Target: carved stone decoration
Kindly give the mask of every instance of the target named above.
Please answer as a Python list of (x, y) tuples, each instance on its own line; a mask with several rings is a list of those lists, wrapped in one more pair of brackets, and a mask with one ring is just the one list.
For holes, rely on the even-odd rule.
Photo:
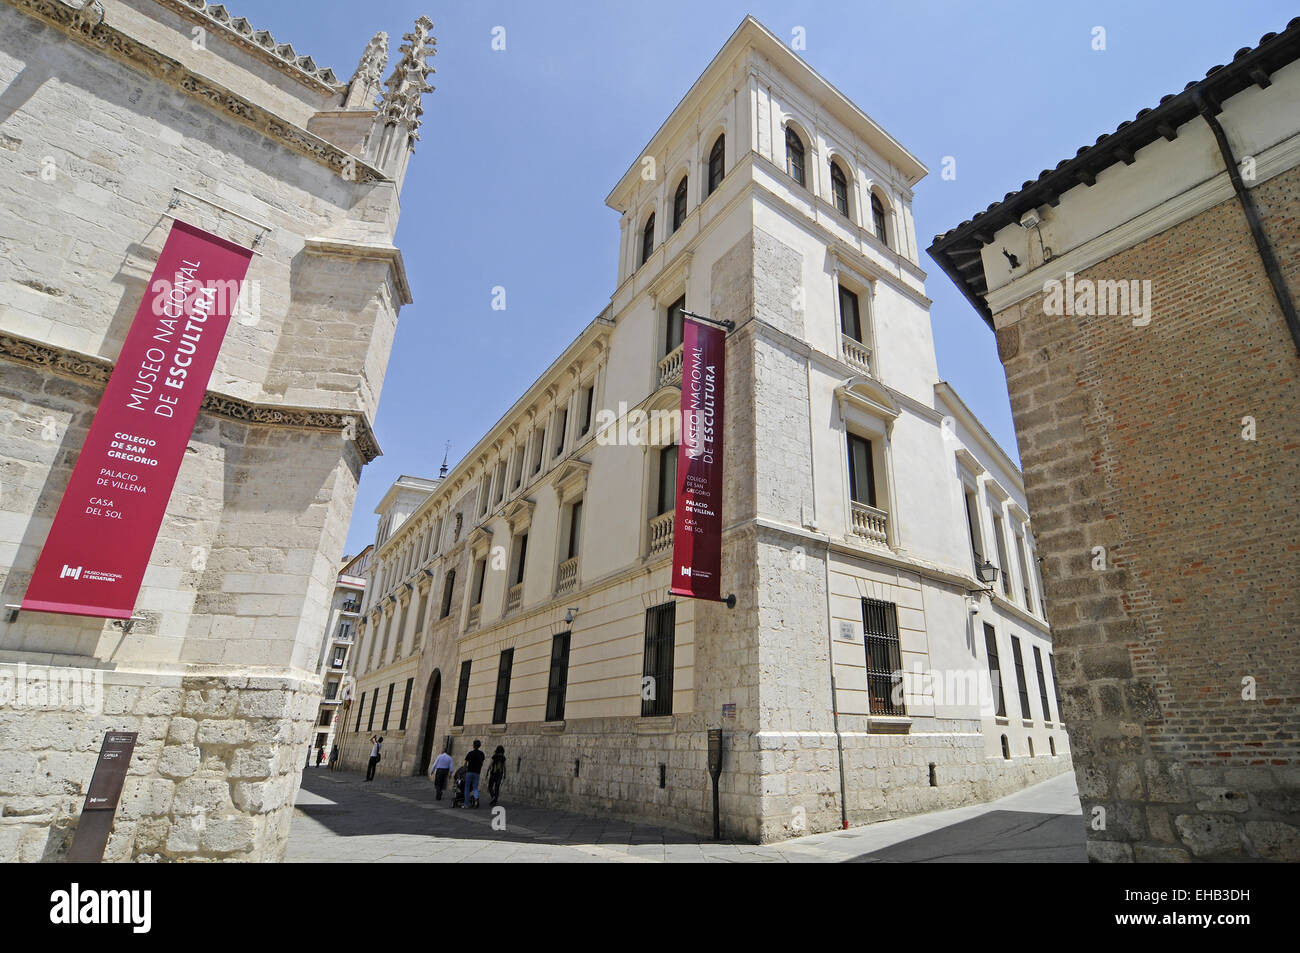
[[(367, 464), (382, 454), (369, 423), (363, 415), (327, 409), (282, 407), (257, 403), (208, 391), (201, 406), (201, 412), (211, 416), (262, 426), (275, 426), (306, 430), (339, 432), (351, 436), (362, 459)], [(8, 334), (0, 334), (0, 359), (44, 370), (94, 386), (106, 386), (114, 364), (100, 357), (80, 354)]]
[(369, 110), (375, 108), (380, 94), (383, 73), (388, 61), (388, 34), (382, 31), (375, 34), (366, 46), (357, 69), (350, 83), (343, 105), (344, 110)]
[(418, 131), (422, 123), (422, 96), (435, 88), (426, 81), (434, 70), (427, 59), (436, 53), (436, 41), (431, 34), (433, 23), (427, 16), (421, 16), (416, 22), (413, 31), (404, 35), (404, 42), (399, 49), (402, 55), (385, 84), (385, 90), (380, 105), (380, 113), (384, 124), (402, 127), (408, 132), (407, 146), (413, 151), (415, 141), (419, 139)]
[[(361, 183), (389, 181), (388, 177), (378, 169), (350, 155), (333, 144), (254, 105), (228, 89), (191, 71), (179, 62), (139, 43), (111, 26), (111, 22), (92, 27), (90, 21), (57, 0), (9, 0), (13, 5), (69, 35), (96, 46), (107, 55), (117, 58), (207, 103), (213, 108), (247, 124), (290, 149), (329, 168), (342, 177)], [(293, 68), (299, 76), (305, 76), (300, 67), (289, 63), (279, 54), (288, 44), (268, 50), (286, 70)], [(177, 8), (190, 9), (182, 0), (174, 0)], [(341, 91), (342, 86), (327, 86), (331, 90)]]

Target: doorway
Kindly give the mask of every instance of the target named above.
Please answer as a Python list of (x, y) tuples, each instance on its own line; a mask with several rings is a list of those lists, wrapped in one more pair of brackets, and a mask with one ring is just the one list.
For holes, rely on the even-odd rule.
[(436, 668), (430, 679), (425, 701), (425, 714), (421, 755), (416, 774), (422, 776), (428, 774), (433, 757), (433, 752), (436, 736), (437, 715), (441, 690), (441, 672)]

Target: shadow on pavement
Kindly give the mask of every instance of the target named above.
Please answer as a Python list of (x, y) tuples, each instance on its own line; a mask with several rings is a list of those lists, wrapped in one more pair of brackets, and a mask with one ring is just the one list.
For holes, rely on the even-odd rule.
[(974, 862), (1079, 863), (1086, 862), (1084, 819), (1076, 814), (1052, 814), (1004, 811), (993, 811), (846, 861), (852, 863), (894, 862), (898, 863), (953, 862)]

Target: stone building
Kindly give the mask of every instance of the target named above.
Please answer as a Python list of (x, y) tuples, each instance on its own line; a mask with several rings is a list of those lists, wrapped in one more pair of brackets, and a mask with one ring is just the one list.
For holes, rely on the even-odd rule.
[(339, 713), (350, 693), (351, 680), (347, 673), (349, 652), (355, 643), (373, 545), (368, 545), (356, 557), (344, 557), (344, 563), (337, 576), (317, 666), (322, 691), (311, 745), (313, 753), (322, 750), (327, 760), (336, 738)]
[[(917, 159), (756, 21), (746, 18), (605, 200), (620, 216), (619, 272), (611, 301), (452, 470), (435, 483), (400, 479), (378, 511), (381, 517), (355, 664), (357, 698), (342, 727), (350, 766), (362, 767), (372, 733), (386, 737), (381, 773), (421, 774), (446, 746), (459, 761), (474, 740), (507, 749), (508, 797), (712, 830), (707, 730), (725, 732), (719, 806), (725, 836), (765, 841), (994, 797), (1069, 768), (1029, 516), (1018, 471), (948, 385), (939, 380), (912, 216), (912, 189), (926, 171)], [(736, 323), (727, 341), (722, 579), (736, 606), (669, 596), (676, 452), (672, 417), (680, 402), (683, 308)], [(989, 594), (974, 574), (986, 558), (1003, 573)]]
[(387, 35), (371, 40), (350, 83), (269, 34), (203, 0), (8, 0), (0, 5), (0, 585), (7, 606), (20, 603), (106, 382), (174, 216), (256, 251), (168, 508), (131, 622), (10, 610), (0, 622), (0, 685), (39, 677), (103, 690), (77, 706), (22, 700), (0, 707), (0, 860), (58, 860), (65, 855), (106, 730), (139, 732), (106, 858), (279, 860), (319, 703), (318, 658), (360, 469), (379, 452), (371, 430), (400, 307), (411, 300), (394, 229), (432, 62), (431, 21), (417, 20), (385, 85)]
[(1045, 560), (1044, 577), (1091, 858), (1103, 861), (1300, 859), (1300, 595), (1300, 456), (1300, 328), (1295, 303), (1300, 281), (1300, 30), (1299, 18), (1131, 120), (934, 241), (929, 251), (994, 330), (1006, 373), (1028, 490)]

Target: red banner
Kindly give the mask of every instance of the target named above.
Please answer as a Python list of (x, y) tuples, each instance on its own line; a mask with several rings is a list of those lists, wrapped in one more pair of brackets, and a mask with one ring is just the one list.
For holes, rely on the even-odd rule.
[(675, 595), (715, 600), (721, 600), (720, 582), (722, 515), (723, 414), (725, 366), (725, 332), (685, 316), (681, 400), (682, 438), (678, 453), (677, 484), (674, 518), (673, 559), (670, 592)]
[(122, 619), (129, 619), (239, 291), (253, 252), (180, 221), (174, 222), (113, 370), (23, 600), (22, 609)]

